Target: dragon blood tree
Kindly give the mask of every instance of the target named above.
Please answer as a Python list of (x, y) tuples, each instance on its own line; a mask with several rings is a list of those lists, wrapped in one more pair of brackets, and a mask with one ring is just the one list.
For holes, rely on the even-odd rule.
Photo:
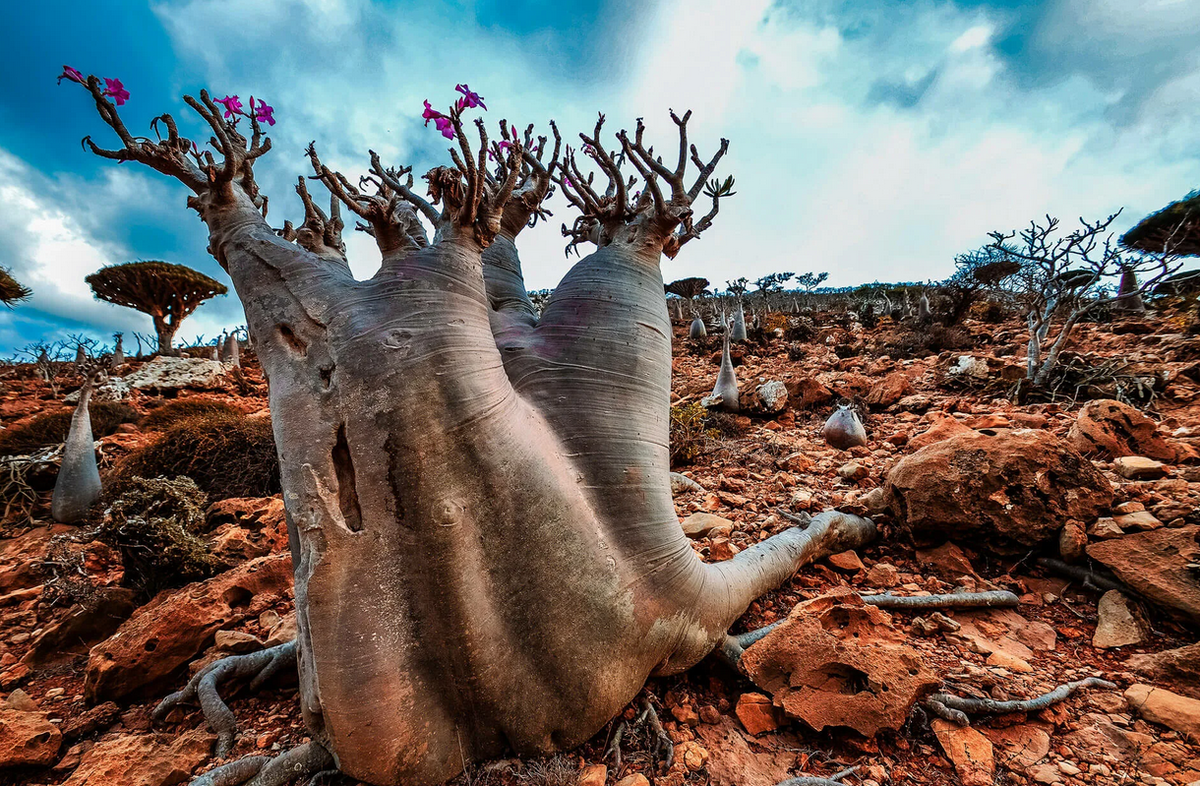
[(105, 266), (84, 278), (98, 299), (137, 310), (150, 316), (157, 336), (159, 354), (172, 354), (172, 342), (181, 322), (198, 308), (206, 299), (227, 293), (227, 288), (212, 278), (186, 266), (160, 261), (139, 261)]
[(17, 303), (26, 299), (32, 294), (31, 290), (19, 283), (11, 274), (8, 270), (0, 267), (0, 302), (7, 306), (11, 307)]
[[(370, 784), (438, 785), (478, 759), (570, 749), (587, 740), (639, 693), (648, 675), (679, 672), (733, 640), (726, 632), (754, 598), (786, 581), (807, 559), (857, 546), (874, 533), (870, 521), (830, 512), (805, 530), (787, 530), (719, 564), (702, 564), (679, 528), (670, 493), (668, 448), (670, 331), (658, 261), (701, 233), (717, 211), (694, 223), (691, 209), (726, 148), (706, 163), (690, 148), (698, 174), (688, 185), (687, 115), (678, 119), (679, 161), (668, 168), (643, 145), (643, 129), (617, 135), (622, 153), (614, 158), (600, 143), (600, 123), (581, 149), (610, 181), (602, 193), (580, 169), (572, 147), (546, 160), (502, 123), (502, 140), (491, 145), (480, 121), (476, 145), (462, 116), (483, 101), (468, 89), (449, 112), (425, 111), (452, 143), (451, 163), (425, 174), (430, 199), (414, 194), (409, 170), (386, 166), (371, 153), (371, 175), (354, 184), (308, 153), (317, 177), (373, 236), (383, 257), (371, 279), (355, 280), (345, 262), (338, 220), (307, 198), (303, 228), (277, 233), (267, 223), (252, 165), (271, 148), (257, 113), (226, 112), (205, 92), (184, 99), (212, 130), (211, 152), (199, 153), (165, 114), (166, 138), (155, 142), (131, 136), (95, 77), (79, 77), (123, 145), (92, 150), (107, 159), (138, 161), (179, 180), (193, 192), (187, 202), (208, 226), (211, 253), (231, 275), (269, 386), (294, 569), (298, 640), (277, 649), (216, 662), (164, 706), (228, 674), (274, 669), (296, 655), (302, 708), (313, 741), (264, 764), (264, 756), (234, 761), (201, 778), (206, 783), (278, 783), (331, 766)], [(596, 249), (573, 266), (537, 317), (527, 304), (515, 239), (537, 216), (553, 181), (582, 214), (566, 232), (575, 247), (590, 242)], [(228, 753), (232, 722), (228, 709), (209, 715)], [(627, 181), (622, 163), (637, 170)]]

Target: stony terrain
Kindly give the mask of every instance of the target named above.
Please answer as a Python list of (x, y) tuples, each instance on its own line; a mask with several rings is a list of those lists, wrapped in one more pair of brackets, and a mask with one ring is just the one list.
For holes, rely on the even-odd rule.
[[(743, 411), (699, 419), (675, 468), (698, 486), (680, 480), (676, 501), (683, 528), (705, 560), (718, 561), (829, 506), (870, 516), (879, 524), (878, 540), (860, 552), (839, 553), (801, 570), (788, 585), (753, 604), (736, 632), (787, 621), (744, 653), (742, 674), (714, 657), (684, 675), (651, 679), (646, 692), (675, 748), (669, 769), (637, 702), (582, 749), (543, 761), (504, 760), (468, 770), (462, 783), (770, 786), (795, 775), (831, 776), (853, 766), (846, 784), (1200, 784), (1200, 393), (1200, 339), (1180, 333), (1167, 321), (1084, 325), (1068, 362), (1075, 375), (1053, 400), (1014, 405), (1007, 396), (1021, 373), (1020, 326), (968, 323), (964, 347), (946, 351), (886, 349), (913, 331), (884, 318), (874, 329), (819, 319), (806, 331), (781, 317), (776, 331), (756, 331), (734, 350)], [(211, 578), (152, 593), (132, 587), (122, 553), (89, 534), (105, 513), (81, 527), (49, 524), (47, 485), (30, 482), (38, 496), (29, 516), (13, 515), (14, 485), (4, 485), (9, 514), (0, 533), (0, 783), (170, 786), (212, 767), (214, 739), (197, 707), (175, 709), (160, 724), (150, 721), (152, 707), (200, 668), (224, 654), (254, 651), (290, 639), (294, 630), (286, 525), (279, 497), (218, 499), (206, 508), (199, 532), (219, 568)], [(168, 401), (201, 396), (230, 403), (251, 419), (266, 417), (266, 386), (249, 351), (238, 371), (211, 361), (133, 362), (112, 390), (144, 415)], [(256, 691), (226, 691), (241, 732), (232, 756), (284, 750), (306, 740), (293, 681), (285, 675)], [(1095, 676), (1116, 687), (1088, 687), (1039, 712), (972, 714), (969, 727), (934, 716), (925, 699), (932, 691), (1001, 701), (1033, 698), (1066, 683)], [(41, 413), (70, 410), (61, 397), (79, 385), (64, 369), (57, 396), (30, 365), (1, 371), (0, 424), (10, 429)], [(676, 325), (673, 400), (681, 417), (712, 390), (720, 359), (719, 339), (686, 340), (686, 322)], [(864, 604), (859, 596), (940, 594), (958, 590), (1009, 590), (1020, 599), (1016, 608), (887, 610)], [(842, 452), (826, 446), (821, 427), (838, 401), (853, 401), (866, 420), (869, 444)], [(104, 470), (155, 438), (136, 422), (100, 439)], [(619, 762), (606, 750), (624, 719)]]

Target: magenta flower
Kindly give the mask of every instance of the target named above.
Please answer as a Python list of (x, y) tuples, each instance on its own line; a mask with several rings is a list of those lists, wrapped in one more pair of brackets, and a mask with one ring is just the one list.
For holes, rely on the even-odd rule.
[(64, 78), (81, 84), (85, 82), (85, 79), (80, 71), (70, 66), (64, 65), (63, 68), (63, 73), (58, 77), (57, 81), (59, 85)]
[(427, 127), (429, 120), (436, 120), (445, 117), (442, 113), (433, 110), (428, 100), (424, 100), (424, 111), (422, 116), (425, 121), (425, 126)]
[(435, 126), (445, 138), (452, 140), (455, 138), (455, 131), (450, 118), (444, 116), (435, 117)]
[(485, 110), (488, 109), (483, 102), (483, 98), (477, 93), (470, 90), (466, 84), (458, 84), (455, 89), (463, 95), (463, 99), (458, 99), (468, 108), (480, 107)]
[(273, 117), (273, 107), (261, 101), (256, 104), (252, 95), (250, 98), (250, 106), (256, 120), (260, 122), (265, 122), (273, 127), (276, 121)]
[(130, 94), (124, 87), (122, 83), (119, 79), (114, 79), (104, 78), (106, 86), (103, 95), (112, 97), (116, 106), (121, 106), (130, 98)]
[(220, 99), (216, 99), (215, 103), (223, 104), (225, 108), (224, 118), (231, 118), (235, 113), (240, 113), (243, 107), (242, 103), (237, 95), (229, 95)]

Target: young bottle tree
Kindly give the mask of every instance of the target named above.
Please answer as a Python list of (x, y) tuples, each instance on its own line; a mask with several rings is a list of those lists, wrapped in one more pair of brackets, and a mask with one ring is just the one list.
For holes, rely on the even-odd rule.
[(158, 340), (158, 353), (171, 355), (173, 339), (182, 321), (196, 310), (204, 301), (227, 292), (227, 288), (219, 282), (200, 272), (185, 266), (161, 261), (138, 261), (105, 266), (84, 278), (98, 299), (140, 311), (151, 317)]
[[(451, 162), (426, 173), (430, 199), (415, 194), (407, 168), (387, 167), (371, 153), (371, 175), (356, 185), (309, 154), (318, 177), (375, 237), (383, 262), (370, 280), (353, 279), (337, 237), (306, 202), (306, 231), (291, 242), (269, 227), (252, 165), (271, 148), (261, 104), (244, 113), (236, 95), (215, 101), (204, 91), (184, 99), (212, 131), (211, 150), (197, 151), (168, 114), (158, 118), (168, 133), (157, 143), (130, 135), (98, 79), (73, 72), (121, 143), (114, 150), (88, 144), (102, 158), (143, 163), (182, 182), (209, 232), (209, 248), (234, 281), (269, 388), (294, 569), (298, 639), (284, 649), (197, 675), (199, 681), (296, 656), (302, 708), (312, 741), (265, 765), (259, 756), (225, 765), (208, 782), (232, 783), (285, 770), (293, 778), (331, 766), (374, 785), (432, 786), (452, 778), (472, 762), (514, 752), (531, 755), (572, 748), (587, 740), (639, 693), (648, 676), (685, 670), (731, 639), (726, 632), (752, 600), (783, 582), (813, 557), (857, 547), (874, 534), (870, 521), (839, 513), (817, 518), (806, 530), (788, 529), (720, 563), (704, 564), (678, 526), (669, 481), (670, 328), (659, 264), (710, 225), (723, 193), (709, 181), (727, 146), (706, 162), (687, 141), (688, 116), (672, 116), (679, 135), (678, 160), (665, 164), (643, 143), (644, 129), (616, 134), (616, 156), (602, 143), (602, 116), (593, 133), (546, 163), (502, 123), (501, 142), (491, 145), (483, 122), (469, 135), (467, 110), (484, 107), (482, 97), (460, 84), (461, 98), (445, 113), (426, 105), (425, 116), (451, 143)], [(573, 266), (536, 316), (527, 307), (514, 238), (539, 209), (551, 178), (580, 214), (564, 235), (596, 249)], [(697, 222), (691, 212), (706, 186), (713, 207)], [(230, 742), (228, 710), (218, 725)]]

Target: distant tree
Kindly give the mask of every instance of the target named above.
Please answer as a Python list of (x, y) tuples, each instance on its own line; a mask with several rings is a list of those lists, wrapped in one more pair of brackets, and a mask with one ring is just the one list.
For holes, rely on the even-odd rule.
[(748, 279), (745, 277), (739, 277), (739, 278), (726, 282), (728, 291), (738, 297), (744, 294), (748, 288)]
[(791, 272), (779, 272), (766, 275), (758, 279), (753, 282), (760, 293), (769, 293), (781, 291), (785, 283), (792, 278), (795, 274)]
[(1160, 253), (1169, 248), (1171, 254), (1182, 256), (1200, 255), (1200, 190), (1194, 190), (1183, 198), (1145, 217), (1123, 235), (1121, 241), (1126, 247), (1150, 253)]
[(957, 255), (954, 260), (957, 270), (938, 287), (945, 324), (957, 325), (967, 314), (972, 305), (988, 290), (998, 290), (1005, 280), (1020, 272), (1022, 265), (1020, 260), (1016, 259), (1008, 248), (1001, 249), (992, 245)]
[(710, 283), (707, 279), (699, 277), (692, 277), (671, 282), (664, 287), (666, 293), (674, 294), (680, 297), (690, 300), (704, 292), (708, 287)]
[(818, 287), (828, 279), (829, 273), (827, 272), (816, 273), (812, 272), (806, 272), (796, 278), (796, 284), (805, 290), (806, 293), (811, 293)]
[[(1101, 306), (1151, 290), (1164, 280), (1179, 273), (1184, 266), (1173, 242), (1167, 242), (1159, 252), (1150, 253), (1122, 248), (1108, 231), (1119, 215), (1119, 211), (1107, 218), (1093, 222), (1081, 220), (1081, 227), (1061, 235), (1059, 219), (1047, 216), (1044, 225), (1032, 220), (1027, 229), (1008, 233), (992, 232), (993, 248), (1020, 262), (1020, 270), (1011, 277), (1014, 292), (1025, 309), (1029, 333), (1026, 380), (1037, 388), (1047, 384), (1076, 325), (1086, 314)], [(1133, 288), (1115, 292), (1103, 281), (1116, 275), (1124, 275), (1132, 270)], [(1050, 336), (1057, 322), (1058, 332)]]
[(0, 302), (11, 308), (16, 303), (25, 300), (32, 294), (31, 290), (19, 283), (10, 273), (7, 269), (0, 268)]
[(85, 278), (97, 299), (138, 310), (150, 316), (154, 325), (160, 354), (171, 354), (174, 336), (183, 320), (192, 313), (206, 300), (227, 293), (227, 288), (215, 280), (186, 266), (159, 261), (140, 261), (103, 267)]

